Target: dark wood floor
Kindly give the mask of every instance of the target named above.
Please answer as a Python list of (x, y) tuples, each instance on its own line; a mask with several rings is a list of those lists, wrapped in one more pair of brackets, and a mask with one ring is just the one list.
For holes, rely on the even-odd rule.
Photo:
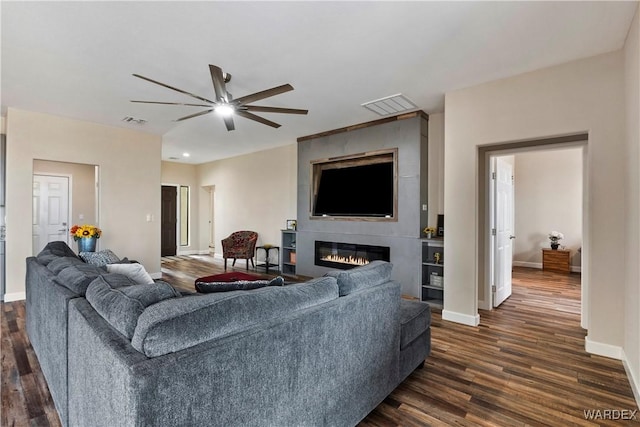
[[(585, 420), (585, 410), (621, 410), (632, 411), (638, 409), (621, 362), (584, 352), (585, 331), (580, 328), (580, 275), (564, 275), (520, 268), (514, 271), (513, 295), (497, 310), (481, 313), (481, 324), (477, 327), (469, 327), (441, 320), (440, 312), (434, 312), (432, 327), (432, 352), (423, 369), (416, 371), (404, 382), (359, 425), (364, 427), (375, 426), (484, 425), (499, 426), (640, 425), (640, 414), (635, 415), (636, 420)], [(24, 302), (2, 303), (2, 412), (0, 420), (3, 426), (61, 426), (36, 358), (26, 336), (24, 322)], [(162, 262), (163, 279), (181, 288), (192, 290), (194, 278), (222, 272), (222, 263), (207, 256), (180, 256), (164, 258)]]

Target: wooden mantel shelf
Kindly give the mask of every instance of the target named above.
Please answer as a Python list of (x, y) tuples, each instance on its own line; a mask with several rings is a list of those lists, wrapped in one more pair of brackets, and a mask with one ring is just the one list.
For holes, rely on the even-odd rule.
[(419, 117), (429, 120), (428, 114), (421, 110), (412, 112), (383, 118), (372, 121), (323, 132), (316, 134), (301, 137), (297, 138), (297, 142), (301, 142), (346, 132), (391, 122)]

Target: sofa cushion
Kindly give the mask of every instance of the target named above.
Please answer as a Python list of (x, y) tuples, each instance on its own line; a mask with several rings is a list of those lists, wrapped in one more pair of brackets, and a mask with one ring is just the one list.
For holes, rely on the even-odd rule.
[(126, 276), (138, 284), (146, 284), (153, 283), (153, 279), (147, 272), (142, 264), (136, 263), (118, 263), (114, 264), (109, 264), (105, 266), (108, 272), (113, 273), (118, 273)]
[(80, 296), (85, 296), (87, 287), (97, 277), (107, 272), (99, 267), (84, 263), (69, 266), (61, 271), (54, 280), (58, 284), (63, 286)]
[(132, 338), (139, 317), (148, 306), (167, 299), (181, 297), (180, 293), (167, 283), (162, 281), (147, 284), (119, 287), (113, 287), (103, 275), (93, 280), (86, 291), (86, 299), (101, 316), (113, 327), (129, 339)]
[(429, 304), (423, 302), (401, 299), (400, 302), (400, 314), (401, 334), (400, 349), (404, 349), (412, 342), (427, 330), (431, 324), (431, 312)]
[(59, 273), (64, 269), (72, 265), (83, 264), (85, 263), (82, 260), (76, 257), (57, 257), (51, 260), (47, 265), (47, 268), (55, 274), (57, 275)]
[(100, 266), (104, 266), (108, 264), (120, 262), (120, 258), (115, 255), (110, 249), (106, 249), (101, 251), (93, 252), (80, 252), (79, 257), (86, 262), (95, 265)]
[(385, 261), (374, 261), (368, 264), (344, 271), (331, 271), (326, 273), (325, 276), (336, 278), (340, 291), (340, 296), (345, 296), (364, 288), (378, 285), (386, 282), (390, 280), (392, 268), (392, 264)]
[(65, 242), (61, 241), (54, 241), (48, 243), (43, 249), (36, 257), (39, 263), (43, 265), (48, 265), (48, 263), (57, 258), (62, 257), (77, 257), (73, 251)]
[(250, 292), (236, 291), (201, 295), (160, 302), (147, 308), (139, 318), (132, 340), (132, 347), (150, 357), (154, 357), (188, 348), (203, 342), (228, 336), (269, 322), (287, 316), (293, 312), (321, 304), (336, 299), (338, 295), (338, 287), (335, 278), (326, 277), (317, 279), (304, 283), (278, 287), (266, 287)]
[(271, 280), (242, 280), (231, 282), (203, 282), (197, 281), (195, 285), (196, 290), (201, 293), (226, 292), (236, 290), (249, 290), (256, 289), (268, 286), (284, 286), (284, 277), (278, 276)]

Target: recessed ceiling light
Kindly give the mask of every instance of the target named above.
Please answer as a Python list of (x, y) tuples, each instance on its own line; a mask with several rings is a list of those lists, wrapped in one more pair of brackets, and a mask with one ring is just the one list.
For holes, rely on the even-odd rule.
[(417, 109), (418, 107), (404, 95), (399, 94), (394, 95), (361, 104), (364, 107), (372, 111), (381, 116), (385, 116), (393, 114), (397, 114), (406, 112)]
[(186, 152), (185, 152), (181, 155), (184, 157), (190, 157), (190, 153)]

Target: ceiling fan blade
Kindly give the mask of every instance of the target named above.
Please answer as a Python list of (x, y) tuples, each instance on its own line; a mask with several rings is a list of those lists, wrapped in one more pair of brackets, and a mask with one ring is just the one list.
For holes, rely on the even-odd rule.
[(211, 107), (211, 105), (201, 104), (184, 103), (168, 102), (145, 101), (138, 100), (132, 100), (129, 102), (138, 103), (158, 104), (165, 105), (175, 105), (188, 106), (207, 107)]
[(174, 87), (154, 80), (140, 75), (138, 74), (134, 74), (132, 75), (139, 78), (153, 83), (167, 88), (178, 92), (192, 97), (200, 100), (206, 102), (213, 104), (214, 102), (205, 98), (196, 95)]
[(246, 111), (238, 110), (237, 109), (234, 113), (242, 117), (259, 122), (260, 123), (276, 128), (279, 128), (281, 125), (261, 117)]
[(241, 97), (233, 100), (233, 104), (240, 106), (256, 101), (270, 97), (293, 90), (295, 89), (289, 84), (283, 85)]
[(209, 66), (213, 84), (217, 102), (225, 102), (225, 103), (229, 101), (226, 89), (225, 81), (223, 73), (221, 68), (210, 64)]
[(261, 106), (249, 105), (245, 105), (241, 108), (251, 111), (265, 112), (276, 113), (299, 114), (307, 114), (309, 110), (299, 109), (283, 108), (275, 107)]
[(202, 111), (197, 113), (186, 116), (183, 117), (176, 120), (176, 121), (180, 121), (204, 115), (213, 111), (213, 109), (209, 109), (209, 110)]
[(223, 116), (223, 119), (226, 127), (228, 131), (232, 131), (236, 129), (235, 128), (232, 116)]

